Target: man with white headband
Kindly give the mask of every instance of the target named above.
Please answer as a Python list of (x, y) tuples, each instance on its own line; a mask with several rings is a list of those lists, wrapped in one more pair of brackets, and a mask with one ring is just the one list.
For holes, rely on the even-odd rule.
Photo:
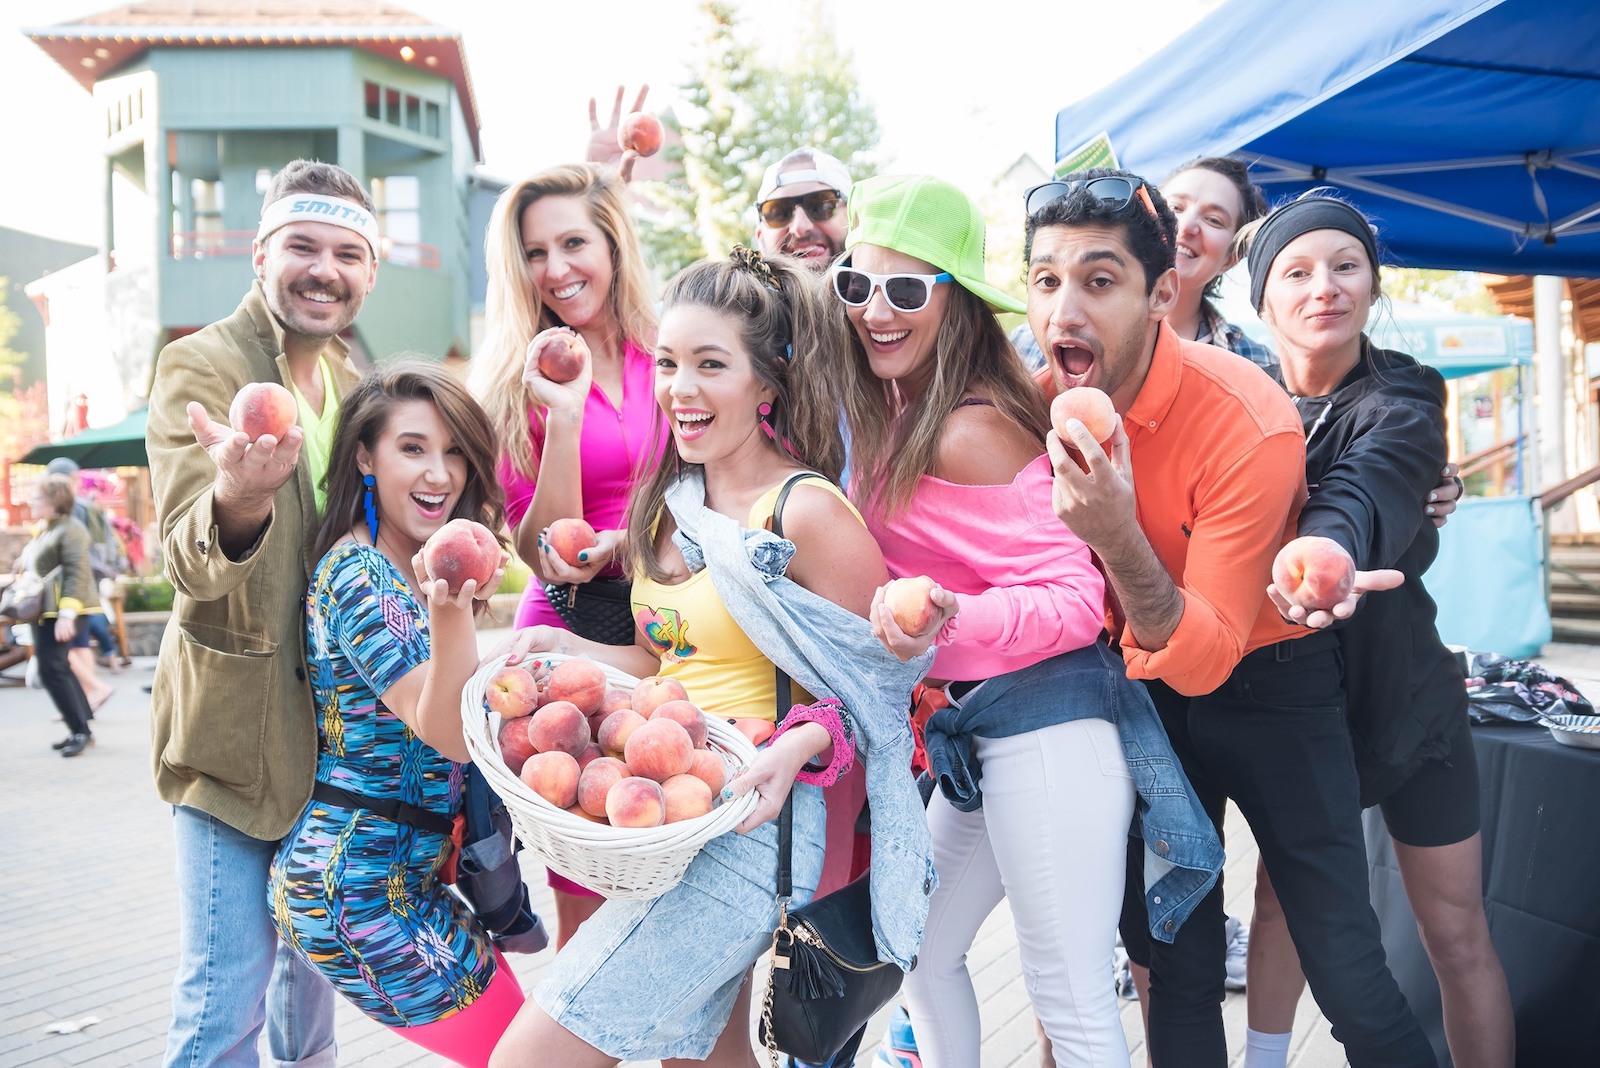
[[(263, 1021), (276, 1064), (334, 1065), (332, 986), (278, 944), (267, 908), (268, 869), (277, 845), (310, 798), (317, 758), (317, 727), (305, 662), (305, 590), (339, 400), (359, 379), (340, 334), (351, 325), (376, 279), (379, 234), (372, 201), (357, 179), (337, 166), (297, 159), (276, 175), (268, 191), (252, 255), (257, 281), (231, 316), (165, 346), (158, 358), (150, 397), (147, 446), (167, 574), (176, 592), (152, 691), (152, 753), (157, 791), (173, 807), (181, 928), (166, 1064), (253, 1065)], [(250, 383), (285, 386), (294, 397), (298, 423), (280, 436), (251, 439), (225, 422), (236, 394)]]

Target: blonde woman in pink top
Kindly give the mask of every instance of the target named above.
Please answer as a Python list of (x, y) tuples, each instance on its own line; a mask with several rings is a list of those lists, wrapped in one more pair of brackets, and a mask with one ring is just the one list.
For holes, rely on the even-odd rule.
[[(1128, 1056), (1108, 967), (1120, 911), (1127, 837), (1136, 797), (1113, 712), (1081, 694), (1109, 692), (1121, 663), (1103, 648), (1104, 585), (1087, 548), (1056, 519), (1051, 504), (1052, 473), (1045, 452), (1047, 408), (990, 309), (1018, 311), (1021, 304), (983, 281), (983, 222), (975, 206), (955, 188), (935, 179), (885, 176), (858, 183), (851, 194), (846, 256), (832, 269), (832, 287), (854, 331), (843, 371), (851, 446), (852, 492), (894, 575), (933, 577), (938, 618), (921, 638), (904, 634), (878, 592), (871, 617), (881, 642), (904, 659), (937, 646), (927, 686), (944, 686), (956, 709), (996, 705), (985, 730), (952, 737), (981, 775), (981, 795), (958, 802), (936, 790), (927, 812), (938, 876), (917, 968), (907, 975), (905, 990), (922, 1063), (929, 1068), (980, 1063), (979, 1011), (965, 957), (979, 926), (1003, 897), (1009, 898), (1017, 929), (1025, 981), (1059, 1065), (1128, 1065)], [(1074, 674), (1051, 674), (1068, 661), (1084, 666)]]
[[(576, 588), (579, 626), (619, 628), (621, 635), (589, 631), (588, 638), (632, 643), (627, 587), (615, 560), (626, 537), (623, 519), (632, 483), (660, 452), (668, 431), (653, 394), (655, 322), (638, 236), (622, 198), (622, 183), (614, 173), (590, 164), (571, 164), (542, 171), (508, 188), (496, 202), (487, 237), (486, 343), (473, 362), (473, 386), (501, 442), (499, 476), (505, 489), (514, 549), (535, 573), (517, 609), (515, 625), (569, 626), (551, 605), (545, 585), (562, 597)], [(542, 534), (555, 519), (581, 517), (598, 532), (598, 543), (575, 568), (544, 548)], [(551, 872), (558, 917), (558, 947), (600, 906), (602, 898)], [(582, 360), (578, 377), (567, 383), (554, 382), (538, 370), (541, 349), (569, 344)], [(598, 617), (594, 610), (606, 604), (616, 608)]]

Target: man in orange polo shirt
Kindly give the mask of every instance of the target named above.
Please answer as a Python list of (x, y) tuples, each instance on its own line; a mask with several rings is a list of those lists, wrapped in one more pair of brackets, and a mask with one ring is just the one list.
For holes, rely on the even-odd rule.
[[(1028, 191), (1026, 243), (1029, 323), (1047, 358), (1048, 391), (1087, 385), (1106, 391), (1122, 418), (1104, 452), (1079, 422), (1068, 425), (1069, 441), (1050, 435), (1056, 513), (1095, 551), (1108, 580), (1108, 630), (1120, 646), (1131, 677), (1145, 680), (1186, 773), (1219, 830), (1230, 796), (1249, 821), (1283, 907), (1315, 995), (1354, 1067), (1433, 1065), (1432, 1052), (1386, 965), (1367, 891), (1366, 861), (1336, 635), (1284, 622), (1265, 596), (1273, 556), (1290, 537), (1305, 494), (1303, 429), (1291, 399), (1266, 373), (1222, 349), (1181, 339), (1162, 321), (1176, 301), (1175, 222), (1158, 191), (1128, 172), (1095, 170)], [(1220, 881), (1169, 945), (1144, 939), (1142, 851), (1132, 849), (1122, 931), (1134, 962), (1150, 967), (1149, 1043), (1156, 1067), (1222, 1068), (1228, 1061), (1221, 1016), (1226, 946)]]

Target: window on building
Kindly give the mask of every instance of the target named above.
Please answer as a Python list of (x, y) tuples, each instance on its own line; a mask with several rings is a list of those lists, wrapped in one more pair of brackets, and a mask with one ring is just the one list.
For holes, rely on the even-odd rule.
[(424, 127), (423, 131), (427, 136), (436, 138), (441, 136), (441, 111), (440, 106), (437, 102), (427, 101), (424, 106)]
[(364, 85), (364, 105), (367, 118), (377, 121), (381, 121), (381, 88), (376, 82), (366, 81)]
[(383, 240), (385, 258), (392, 262), (417, 264), (421, 239), (420, 212), (420, 181), (416, 176), (396, 175), (372, 179), (372, 195)]
[(384, 92), (385, 102), (384, 120), (393, 125), (401, 125), (403, 118), (401, 111), (401, 93), (395, 89), (386, 88)]

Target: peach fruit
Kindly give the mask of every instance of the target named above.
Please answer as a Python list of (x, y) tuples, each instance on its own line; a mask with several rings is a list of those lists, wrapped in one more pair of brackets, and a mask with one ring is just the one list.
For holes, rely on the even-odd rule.
[(577, 804), (590, 815), (604, 817), (606, 813), (606, 800), (611, 787), (632, 774), (625, 762), (609, 757), (600, 757), (583, 770), (579, 777), (577, 789)]
[(585, 353), (579, 341), (574, 335), (562, 333), (547, 338), (540, 348), (538, 355), (538, 367), (543, 376), (553, 382), (563, 384), (577, 379), (584, 369)]
[(590, 763), (604, 755), (597, 743), (591, 742), (576, 756), (581, 773)]
[(568, 564), (577, 567), (585, 563), (578, 558), (580, 553), (597, 545), (596, 533), (590, 524), (580, 518), (562, 518), (551, 523), (546, 532), (545, 544)]
[(577, 762), (570, 754), (558, 751), (533, 754), (528, 760), (520, 774), (522, 781), (538, 794), (557, 807), (564, 809), (569, 808), (576, 803), (579, 773)]
[(718, 754), (708, 749), (696, 749), (692, 755), (689, 774), (699, 778), (706, 783), (714, 795), (720, 792), (725, 785), (727, 780), (726, 765)]
[(673, 823), (707, 814), (711, 811), (713, 794), (706, 782), (691, 774), (679, 774), (668, 779), (661, 783), (665, 807), (665, 823)]
[(1309, 610), (1327, 610), (1345, 599), (1353, 586), (1356, 571), (1351, 557), (1336, 541), (1321, 537), (1301, 537), (1292, 540), (1281, 548), (1274, 561), (1272, 571), (1273, 582), (1283, 596), (1293, 603)]
[(452, 593), (458, 592), (467, 580), (474, 580), (480, 590), (490, 582), (501, 563), (502, 550), (493, 533), (484, 525), (462, 518), (451, 520), (429, 537), (421, 552), (429, 574), (434, 580), (444, 580)]
[(574, 805), (566, 809), (567, 812), (584, 820), (595, 824), (608, 825), (608, 821), (604, 815), (593, 815), (586, 811), (579, 805)]
[(940, 610), (930, 596), (936, 584), (927, 576), (892, 579), (885, 588), (884, 602), (889, 608), (898, 626), (909, 636), (918, 637), (927, 633), (939, 618)]
[(281, 384), (270, 382), (253, 382), (245, 385), (235, 396), (229, 410), (229, 423), (234, 430), (245, 433), (252, 442), (268, 434), (280, 440), (297, 421), (298, 407), (293, 394)]
[(595, 714), (603, 716), (612, 712), (626, 708), (632, 708), (632, 692), (624, 688), (612, 686), (608, 688), (599, 708)]
[(1113, 436), (1118, 417), (1111, 400), (1106, 393), (1092, 386), (1081, 386), (1068, 389), (1057, 396), (1051, 404), (1051, 421), (1064, 446), (1072, 447), (1073, 440), (1067, 433), (1066, 424), (1069, 419), (1075, 418), (1082, 422), (1089, 433), (1102, 445)]
[(702, 711), (688, 700), (675, 700), (663, 703), (656, 708), (651, 717), (651, 721), (669, 719), (678, 723), (688, 732), (693, 747), (699, 749), (705, 747), (708, 736), (708, 731)]
[(648, 778), (632, 776), (622, 779), (612, 786), (606, 797), (606, 813), (613, 827), (648, 828), (661, 826), (665, 820), (665, 801), (660, 784)]
[(536, 751), (528, 735), (528, 720), (524, 718), (504, 719), (498, 733), (498, 740), (502, 759), (513, 774), (520, 774), (526, 762)]
[(639, 681), (632, 693), (632, 709), (648, 720), (656, 708), (667, 701), (689, 699), (686, 690), (677, 680), (658, 676), (649, 676)]
[(591, 715), (598, 711), (605, 697), (608, 686), (607, 678), (602, 668), (593, 661), (581, 658), (576, 658), (557, 664), (553, 669), (545, 687), (545, 692), (551, 701), (567, 701), (577, 706), (584, 715)]
[(635, 730), (647, 722), (633, 710), (623, 709), (609, 715), (603, 721), (597, 734), (598, 744), (607, 755), (620, 755), (624, 752), (628, 739)]
[(641, 112), (633, 112), (624, 117), (619, 126), (618, 135), (619, 146), (625, 151), (632, 150), (645, 157), (653, 155), (661, 148), (664, 137), (664, 131), (660, 120), (652, 114)]
[(486, 690), (486, 703), (490, 709), (505, 718), (516, 718), (529, 715), (537, 705), (538, 689), (532, 675), (519, 667), (504, 667), (489, 680)]
[(654, 717), (628, 735), (624, 748), (624, 759), (634, 774), (660, 782), (675, 775), (685, 774), (691, 766), (694, 747), (687, 731), (678, 723), (671, 720)]
[(540, 708), (534, 712), (528, 723), (529, 739), (538, 752), (561, 751), (576, 758), (592, 740), (588, 722), (578, 707), (567, 701), (555, 701)]

